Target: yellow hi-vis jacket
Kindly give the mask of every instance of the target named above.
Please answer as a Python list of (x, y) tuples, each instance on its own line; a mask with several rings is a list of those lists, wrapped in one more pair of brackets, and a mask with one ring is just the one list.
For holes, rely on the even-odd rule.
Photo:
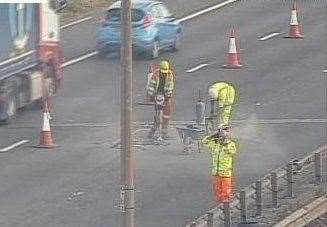
[(233, 162), (234, 156), (237, 152), (237, 148), (235, 142), (231, 140), (224, 144), (220, 143), (214, 139), (207, 136), (201, 142), (205, 145), (211, 150), (212, 154), (212, 175), (215, 176), (232, 177), (233, 173), (232, 174), (233, 168)]
[(218, 99), (217, 97), (218, 106), (218, 110), (219, 124), (229, 124), (229, 121), (231, 117), (232, 111), (232, 106), (234, 102), (235, 96), (235, 90), (233, 86), (224, 82), (217, 82), (211, 86), (212, 88), (217, 89), (218, 93)]
[[(160, 70), (158, 69), (157, 71), (156, 69), (148, 82), (147, 87), (147, 92), (150, 96), (154, 96), (156, 94), (159, 87), (159, 80)], [(164, 95), (167, 97), (172, 97), (174, 90), (174, 74), (170, 69), (169, 71), (165, 78), (164, 91)]]
[(228, 105), (233, 105), (235, 97), (235, 90), (233, 86), (224, 82), (216, 82), (218, 83), (214, 83), (211, 87), (218, 90), (218, 103), (219, 107), (222, 107)]

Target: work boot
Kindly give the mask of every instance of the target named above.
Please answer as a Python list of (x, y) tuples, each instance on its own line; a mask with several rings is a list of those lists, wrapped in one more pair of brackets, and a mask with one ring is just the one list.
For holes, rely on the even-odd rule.
[(162, 138), (166, 140), (169, 138), (168, 133), (168, 129), (167, 128), (163, 128), (162, 131)]
[(171, 119), (167, 118), (163, 118), (162, 127), (162, 135), (163, 139), (167, 139), (169, 138), (168, 136), (169, 120)]

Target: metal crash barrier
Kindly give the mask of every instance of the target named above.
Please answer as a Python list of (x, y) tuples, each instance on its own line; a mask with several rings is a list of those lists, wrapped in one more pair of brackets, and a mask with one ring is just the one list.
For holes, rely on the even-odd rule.
[[(190, 224), (189, 224), (184, 227), (205, 227), (222, 226), (221, 224), (226, 227), (233, 226), (236, 222), (238, 227), (253, 227), (270, 226), (265, 223), (261, 223), (255, 220), (251, 220), (247, 217), (250, 211), (249, 206), (251, 202), (251, 211), (254, 216), (259, 218), (264, 216), (266, 211), (275, 212), (281, 207), (278, 200), (285, 199), (294, 199), (300, 196), (296, 193), (296, 189), (301, 187), (303, 183), (314, 185), (319, 189), (313, 197), (323, 194), (326, 196), (327, 191), (323, 191), (323, 185), (326, 184), (323, 169), (323, 160), (327, 160), (327, 145), (323, 145), (306, 157), (301, 160), (294, 160), (276, 170), (273, 171), (249, 186), (240, 190), (240, 191), (231, 202), (220, 204), (206, 214), (195, 220)], [(263, 195), (271, 199), (264, 199)], [(238, 218), (234, 213), (239, 214)], [(281, 198), (281, 194), (286, 195)], [(262, 208), (266, 206), (265, 210)]]

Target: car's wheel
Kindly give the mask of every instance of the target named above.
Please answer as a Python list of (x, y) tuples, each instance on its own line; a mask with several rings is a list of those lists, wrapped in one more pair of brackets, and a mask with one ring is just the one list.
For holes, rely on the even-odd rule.
[(10, 94), (8, 98), (7, 105), (7, 114), (9, 117), (10, 118), (11, 118), (16, 115), (17, 109), (17, 104), (15, 96), (12, 94)]
[(172, 50), (174, 51), (178, 51), (180, 49), (181, 43), (181, 33), (177, 33), (173, 44), (172, 46)]
[(159, 54), (160, 46), (159, 40), (155, 40), (153, 43), (152, 47), (148, 52), (147, 54), (150, 59), (153, 59), (158, 58)]
[(101, 58), (106, 58), (108, 54), (108, 51), (100, 49), (96, 50), (98, 51), (98, 57)]
[(41, 98), (36, 100), (32, 103), (31, 108), (34, 110), (41, 110), (43, 107), (43, 99)]

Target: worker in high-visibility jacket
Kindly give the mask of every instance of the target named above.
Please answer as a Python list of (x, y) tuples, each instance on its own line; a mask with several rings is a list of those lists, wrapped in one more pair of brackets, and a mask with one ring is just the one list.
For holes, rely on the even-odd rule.
[(221, 125), (218, 130), (214, 135), (205, 137), (202, 141), (203, 144), (209, 148), (212, 154), (212, 165), (213, 187), (214, 195), (217, 202), (228, 202), (233, 196), (234, 184), (233, 175), (233, 168), (235, 156), (237, 152), (237, 148), (235, 142), (231, 140), (230, 125)]
[[(156, 94), (163, 94), (165, 99), (164, 103), (163, 112), (162, 127), (162, 131), (163, 137), (166, 137), (168, 133), (168, 127), (171, 117), (173, 110), (173, 106), (172, 101), (174, 93), (175, 85), (175, 75), (173, 71), (170, 66), (169, 62), (165, 60), (160, 62), (160, 67), (153, 72), (150, 76), (148, 80), (147, 87), (147, 93), (151, 101), (154, 101)], [(150, 132), (150, 136), (155, 133), (155, 124)]]
[[(232, 107), (234, 103), (235, 99), (235, 90), (233, 86), (232, 85), (225, 82), (216, 82), (210, 86), (208, 91), (209, 95), (209, 99), (211, 103), (212, 108), (214, 107), (214, 102), (218, 102), (218, 112), (217, 110), (219, 124), (229, 124), (232, 112)], [(212, 109), (212, 113), (215, 111)]]

